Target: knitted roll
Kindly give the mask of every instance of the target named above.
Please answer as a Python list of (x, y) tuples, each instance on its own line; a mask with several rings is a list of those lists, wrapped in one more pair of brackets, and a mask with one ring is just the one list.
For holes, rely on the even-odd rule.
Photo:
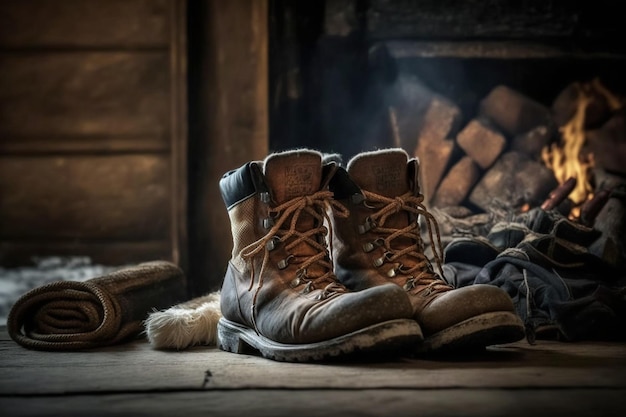
[(134, 337), (143, 331), (143, 322), (151, 311), (167, 308), (186, 299), (186, 280), (183, 271), (175, 264), (165, 261), (153, 261), (121, 269), (83, 282), (69, 281), (58, 281), (37, 287), (22, 295), (10, 310), (7, 322), (7, 327), (10, 337), (19, 344), (29, 349), (59, 351), (79, 350), (116, 344)]

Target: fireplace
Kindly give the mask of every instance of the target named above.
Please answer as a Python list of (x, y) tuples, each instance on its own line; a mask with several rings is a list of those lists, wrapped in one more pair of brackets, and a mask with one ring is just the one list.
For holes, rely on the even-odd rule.
[[(303, 146), (341, 154), (346, 160), (358, 152), (389, 147), (401, 147), (421, 161), (421, 186), (427, 202), (442, 224), (444, 244), (460, 233), (482, 233), (497, 221), (507, 220), (534, 208), (554, 209), (576, 221), (600, 229), (603, 234), (594, 251), (616, 265), (624, 266), (624, 193), (626, 150), (624, 115), (626, 49), (619, 42), (626, 30), (610, 2), (524, 1), (463, 1), (345, 0), (310, 3), (276, 0), (270, 6), (270, 149), (275, 150)], [(565, 169), (563, 157), (568, 152), (577, 167)]]
[[(398, 146), (422, 160), (422, 187), (430, 207), (446, 216), (441, 223), (457, 231), (485, 227), (484, 217), (495, 214), (503, 216), (540, 206), (560, 184), (539, 155), (548, 141), (556, 142), (560, 120), (541, 121), (547, 110), (551, 119), (556, 102), (565, 103), (563, 114), (574, 114), (577, 86), (596, 93), (589, 109), (587, 146), (594, 143), (593, 187), (603, 184), (613, 193), (604, 203), (604, 214), (594, 213), (597, 227), (606, 213), (624, 212), (618, 184), (623, 183), (623, 121), (600, 90), (604, 88), (617, 98), (624, 98), (626, 55), (622, 41), (625, 29), (611, 2), (538, 1), (329, 0), (312, 2), (289, 0), (260, 0), (235, 2), (189, 0), (68, 2), (61, 8), (42, 0), (3, 3), (0, 9), (9, 18), (0, 31), (0, 173), (0, 267), (29, 266), (33, 257), (62, 256), (89, 257), (94, 263), (115, 266), (160, 258), (178, 261), (189, 275), (193, 296), (219, 288), (230, 253), (230, 228), (217, 185), (220, 175), (250, 160), (264, 158), (269, 152), (301, 146), (341, 154), (346, 161), (359, 151)], [(488, 207), (470, 195), (500, 159), (538, 168), (510, 186), (495, 186), (485, 193)], [(507, 99), (535, 114), (535, 125), (514, 134), (484, 120), (484, 104), (492, 97), (487, 113), (512, 116), (497, 104)], [(611, 214), (603, 227), (618, 241), (624, 235), (623, 216)], [(533, 156), (522, 161), (507, 155), (523, 144)], [(436, 138), (429, 147), (419, 136), (428, 134)], [(559, 208), (565, 212), (569, 203), (563, 198)], [(522, 196), (503, 192), (520, 188)], [(613, 253), (624, 253), (618, 244)]]

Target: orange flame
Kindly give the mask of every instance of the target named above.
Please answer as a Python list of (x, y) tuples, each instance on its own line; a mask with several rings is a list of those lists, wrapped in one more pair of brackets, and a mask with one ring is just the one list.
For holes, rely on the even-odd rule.
[(594, 163), (592, 154), (587, 160), (582, 157), (581, 151), (585, 142), (585, 114), (587, 107), (591, 101), (591, 96), (588, 91), (590, 87), (577, 84), (578, 90), (578, 96), (577, 107), (574, 115), (567, 124), (560, 128), (561, 138), (559, 142), (543, 148), (541, 156), (545, 164), (553, 171), (558, 182), (562, 184), (568, 179), (572, 177), (577, 179), (576, 186), (569, 196), (574, 205), (580, 205), (591, 196), (593, 189), (591, 185), (591, 176)]

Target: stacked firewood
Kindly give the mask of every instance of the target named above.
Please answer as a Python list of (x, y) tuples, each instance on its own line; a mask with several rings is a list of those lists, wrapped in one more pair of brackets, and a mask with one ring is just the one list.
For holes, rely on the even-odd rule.
[[(422, 86), (413, 79), (400, 77), (396, 91), (406, 92), (401, 99), (396, 99), (391, 109), (397, 143), (420, 159), (420, 184), (428, 205), (439, 215), (443, 225), (443, 235), (459, 230), (459, 225), (470, 232), (484, 230), (494, 222), (506, 219), (530, 208), (559, 209), (566, 215), (574, 205), (567, 197), (579, 179), (560, 180), (545, 162), (545, 150), (562, 142), (562, 131), (580, 109), (581, 94), (585, 95), (586, 103), (582, 125), (585, 141), (580, 157), (596, 163), (589, 179), (594, 188), (587, 201), (580, 204), (578, 221), (598, 228), (613, 239), (623, 241), (617, 234), (626, 235), (626, 205), (621, 197), (626, 183), (626, 112), (621, 99), (612, 94), (597, 80), (587, 83), (572, 83), (560, 92), (549, 107), (505, 85), (496, 86), (481, 100), (473, 116), (467, 120), (458, 106), (450, 100)], [(617, 242), (617, 253), (624, 252), (623, 243)]]

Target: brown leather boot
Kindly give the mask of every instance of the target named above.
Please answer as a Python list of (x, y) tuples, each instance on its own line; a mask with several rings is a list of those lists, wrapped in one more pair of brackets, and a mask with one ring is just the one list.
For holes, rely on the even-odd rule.
[(413, 308), (413, 316), (420, 325), (425, 339), (421, 351), (426, 352), (476, 348), (521, 340), (524, 336), (524, 328), (521, 319), (516, 315), (512, 301), (506, 292), (497, 287), (489, 285), (476, 285), (455, 289), (436, 273), (425, 255), (418, 217), (423, 216), (429, 230), (433, 246), (438, 245), (439, 251), (435, 251), (441, 272), (441, 247), (436, 221), (423, 205), (423, 197), (419, 191), (417, 158), (409, 160), (407, 153), (400, 148), (357, 154), (347, 165), (347, 172), (340, 168), (330, 186), (337, 199), (348, 207), (351, 215), (347, 218), (332, 216), (335, 271), (340, 281), (354, 291), (394, 283), (408, 292)]
[(321, 153), (305, 150), (299, 150), (269, 155), (264, 162), (251, 162), (224, 175), (219, 184), (230, 217), (234, 247), (221, 290), (221, 308), (223, 316), (218, 323), (218, 344), (221, 349), (238, 353), (257, 351), (267, 358), (283, 361), (303, 361), (318, 360), (359, 351), (386, 351), (413, 347), (422, 341), (421, 330), (412, 318), (412, 309), (406, 293), (396, 286), (388, 284), (353, 293), (337, 281), (329, 255), (326, 237), (328, 230), (324, 225), (326, 209), (332, 207), (338, 216), (347, 214), (345, 208), (333, 200), (327, 184), (337, 166), (333, 164), (323, 168)]

